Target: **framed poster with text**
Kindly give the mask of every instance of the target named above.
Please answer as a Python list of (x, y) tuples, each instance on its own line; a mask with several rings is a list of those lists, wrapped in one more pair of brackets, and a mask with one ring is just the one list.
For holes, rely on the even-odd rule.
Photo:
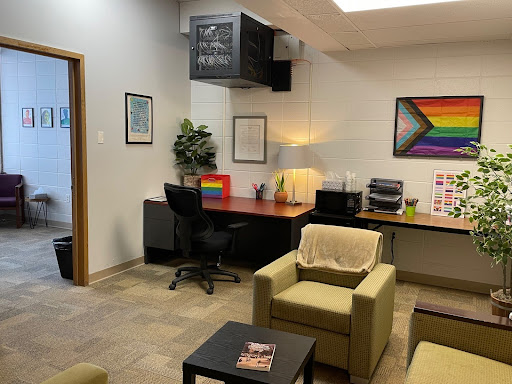
[(266, 164), (266, 130), (267, 116), (233, 116), (233, 163), (251, 163)]
[(125, 93), (125, 109), (126, 131), (126, 144), (152, 144), (153, 136), (153, 118), (152, 97), (128, 93)]

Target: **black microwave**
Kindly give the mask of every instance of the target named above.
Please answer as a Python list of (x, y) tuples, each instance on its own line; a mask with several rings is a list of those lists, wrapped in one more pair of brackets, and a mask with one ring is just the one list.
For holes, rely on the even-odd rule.
[(354, 192), (333, 191), (321, 190), (316, 190), (316, 200), (315, 207), (318, 212), (349, 216), (353, 216), (362, 210), (362, 191)]

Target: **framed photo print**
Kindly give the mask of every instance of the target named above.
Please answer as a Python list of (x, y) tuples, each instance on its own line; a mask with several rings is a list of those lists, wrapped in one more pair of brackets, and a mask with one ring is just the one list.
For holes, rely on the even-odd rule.
[(233, 163), (253, 163), (266, 164), (266, 134), (267, 116), (233, 116)]
[(34, 126), (33, 111), (35, 110), (32, 108), (22, 108), (22, 126), (24, 127), (28, 127), (33, 128)]
[(153, 116), (152, 97), (128, 93), (125, 93), (125, 109), (126, 131), (126, 144), (152, 144), (153, 136)]
[(466, 191), (451, 183), (452, 181), (456, 181), (457, 175), (463, 174), (463, 171), (456, 171), (434, 170), (432, 196), (431, 215), (448, 216), (449, 212), (453, 210), (453, 208), (460, 205), (460, 199), (466, 198)]
[(60, 110), (60, 127), (63, 128), (70, 128), (70, 108), (68, 107), (61, 107)]
[(467, 158), (468, 156), (454, 150), (463, 147), (468, 147), (472, 146), (471, 142), (480, 142), (483, 105), (483, 96), (445, 96), (441, 97), (404, 97), (396, 99), (395, 130), (393, 156), (421, 156)]
[(40, 109), (41, 119), (41, 127), (44, 128), (53, 128), (53, 108), (50, 108), (44, 107)]

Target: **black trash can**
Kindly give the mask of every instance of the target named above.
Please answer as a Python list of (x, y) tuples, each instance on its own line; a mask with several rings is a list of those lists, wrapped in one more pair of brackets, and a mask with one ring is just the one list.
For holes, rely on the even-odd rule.
[(73, 279), (73, 274), (72, 251), (72, 236), (68, 236), (66, 237), (53, 239), (53, 245), (55, 250), (58, 263), (60, 271), (61, 277), (67, 279)]

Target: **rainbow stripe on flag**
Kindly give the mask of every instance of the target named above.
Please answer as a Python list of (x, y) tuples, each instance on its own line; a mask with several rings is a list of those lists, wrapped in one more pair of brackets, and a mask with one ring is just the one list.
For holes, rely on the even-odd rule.
[(473, 96), (469, 97), (443, 97), (421, 98), (397, 98), (397, 109), (395, 131), (395, 140), (394, 155), (441, 156), (459, 157), (465, 156), (454, 150), (464, 146), (471, 146), (471, 141), (478, 142), (480, 138), (480, 133), (483, 102), (483, 96)]

